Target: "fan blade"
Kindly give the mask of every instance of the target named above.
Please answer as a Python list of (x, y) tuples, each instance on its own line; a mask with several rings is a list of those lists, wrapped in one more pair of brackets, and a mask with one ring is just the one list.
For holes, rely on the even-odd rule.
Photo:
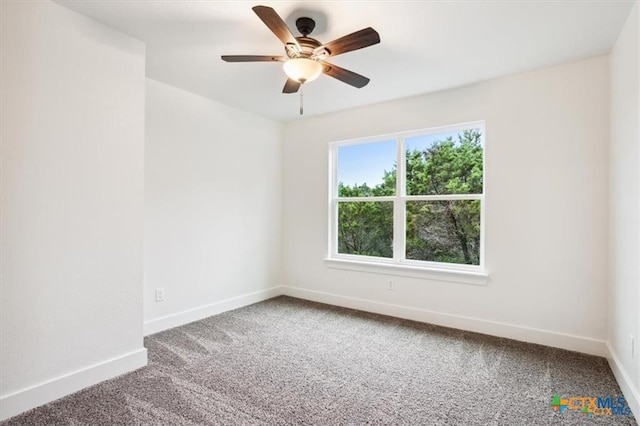
[(323, 49), (327, 50), (330, 56), (334, 56), (367, 47), (375, 44), (380, 43), (380, 38), (378, 33), (372, 28), (369, 27), (350, 34), (330, 42), (314, 50), (319, 51)]
[(300, 83), (292, 79), (288, 78), (285, 84), (283, 89), (283, 93), (296, 93), (299, 89), (301, 85)]
[(285, 58), (280, 56), (251, 55), (224, 55), (220, 58), (227, 62), (268, 62), (275, 61), (280, 62), (285, 60)]
[(322, 62), (323, 68), (324, 66), (323, 72), (328, 75), (341, 81), (357, 88), (361, 88), (365, 86), (369, 83), (370, 79), (354, 72), (348, 70), (326, 62)]
[(252, 9), (256, 14), (265, 24), (285, 45), (290, 44), (294, 45), (299, 53), (300, 47), (296, 39), (280, 16), (272, 8), (265, 6), (254, 6)]

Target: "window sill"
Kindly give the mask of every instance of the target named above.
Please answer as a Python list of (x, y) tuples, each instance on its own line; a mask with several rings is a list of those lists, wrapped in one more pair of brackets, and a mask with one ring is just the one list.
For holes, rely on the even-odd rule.
[(409, 265), (387, 264), (361, 261), (327, 258), (323, 261), (327, 267), (368, 273), (374, 273), (388, 275), (401, 276), (438, 281), (443, 281), (483, 286), (487, 285), (489, 277), (488, 273), (482, 272), (449, 269), (445, 269), (411, 266)]

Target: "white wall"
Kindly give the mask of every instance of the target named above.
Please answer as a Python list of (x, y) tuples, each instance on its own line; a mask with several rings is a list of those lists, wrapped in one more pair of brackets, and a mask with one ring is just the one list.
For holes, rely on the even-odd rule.
[(130, 369), (147, 364), (142, 338), (142, 251), (144, 111), (144, 44), (51, 2), (1, 2), (1, 109), (2, 113), (1, 146), (1, 240), (0, 363), (0, 410), (3, 418)]
[[(611, 265), (609, 317), (609, 342), (612, 354), (618, 365), (618, 381), (636, 395), (636, 414), (640, 416), (640, 298), (640, 172), (640, 32), (639, 27), (640, 7), (636, 3), (610, 56), (611, 96), (610, 213), (610, 259)], [(628, 338), (629, 334), (635, 337), (635, 357), (632, 356)]]
[[(152, 80), (147, 80), (147, 96), (145, 172), (144, 303), (145, 331), (149, 333), (211, 315), (222, 310), (259, 300), (278, 293), (270, 289), (280, 284), (281, 255), (282, 163), (282, 126), (275, 122), (231, 108), (210, 100)], [(156, 303), (154, 294), (156, 288), (165, 288), (165, 301)]]
[[(285, 129), (284, 162), (284, 281), (288, 294), (489, 333), (600, 354), (605, 354), (607, 255), (609, 99), (607, 56), (485, 82), (457, 89), (351, 110), (289, 122)], [(328, 143), (332, 141), (486, 119), (486, 265), (490, 275), (488, 286), (477, 286), (394, 276), (395, 292), (386, 289), (389, 276), (327, 268), (323, 263), (327, 250)]]

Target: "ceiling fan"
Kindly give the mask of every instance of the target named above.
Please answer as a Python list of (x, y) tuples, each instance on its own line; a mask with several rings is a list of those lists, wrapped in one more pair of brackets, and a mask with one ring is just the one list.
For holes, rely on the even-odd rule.
[(361, 88), (367, 85), (370, 79), (359, 74), (326, 62), (324, 59), (370, 46), (380, 42), (379, 34), (372, 28), (368, 27), (324, 44), (309, 36), (315, 27), (315, 21), (307, 16), (296, 19), (296, 27), (303, 36), (295, 37), (282, 19), (272, 8), (265, 6), (256, 6), (251, 9), (284, 44), (286, 56), (236, 55), (222, 55), (222, 60), (229, 62), (284, 62), (283, 68), (288, 78), (283, 89), (283, 93), (296, 93), (302, 85), (315, 79), (322, 73), (330, 76), (357, 88)]

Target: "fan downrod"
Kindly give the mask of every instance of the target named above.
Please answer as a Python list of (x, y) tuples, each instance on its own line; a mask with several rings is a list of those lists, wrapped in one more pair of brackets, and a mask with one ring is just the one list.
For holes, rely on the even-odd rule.
[(314, 29), (316, 24), (314, 20), (310, 18), (306, 17), (302, 17), (297, 19), (295, 23), (298, 30), (304, 37), (306, 37), (313, 32)]

